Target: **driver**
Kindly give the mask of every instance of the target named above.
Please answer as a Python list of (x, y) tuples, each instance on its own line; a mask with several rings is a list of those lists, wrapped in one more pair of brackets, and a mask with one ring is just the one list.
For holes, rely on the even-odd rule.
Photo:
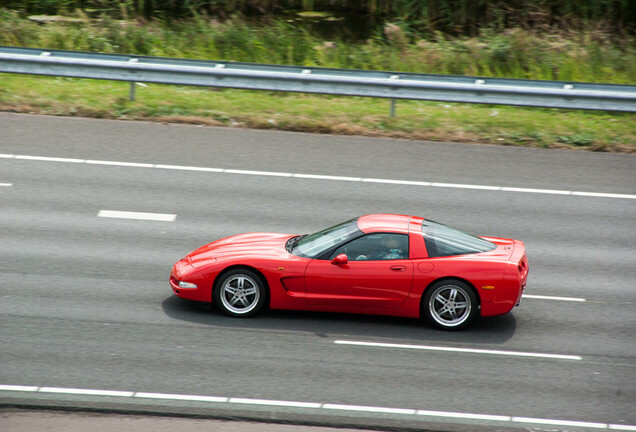
[(397, 236), (387, 236), (382, 239), (382, 244), (385, 249), (380, 259), (401, 259), (405, 257), (405, 253), (403, 249), (400, 241)]

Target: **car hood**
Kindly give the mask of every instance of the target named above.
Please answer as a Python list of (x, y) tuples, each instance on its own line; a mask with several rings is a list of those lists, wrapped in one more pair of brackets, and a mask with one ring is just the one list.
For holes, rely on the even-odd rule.
[(194, 267), (200, 267), (216, 259), (250, 257), (284, 258), (289, 255), (285, 248), (286, 241), (295, 236), (291, 234), (273, 233), (247, 233), (224, 238), (201, 247), (190, 253), (184, 258), (188, 263)]

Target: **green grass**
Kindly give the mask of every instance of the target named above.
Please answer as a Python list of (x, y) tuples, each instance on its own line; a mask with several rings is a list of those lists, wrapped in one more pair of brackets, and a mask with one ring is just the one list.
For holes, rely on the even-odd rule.
[[(257, 24), (234, 18), (223, 23), (200, 16), (186, 21), (118, 21), (106, 16), (96, 21), (76, 12), (81, 22), (38, 24), (22, 18), (15, 12), (0, 9), (0, 45), (264, 63), (429, 73), (635, 84), (636, 80), (636, 37), (625, 35), (618, 40), (603, 30), (593, 29), (574, 32), (548, 30), (540, 33), (517, 27), (500, 32), (485, 28), (479, 36), (453, 38), (439, 33), (427, 38), (414, 34), (402, 24), (386, 24), (373, 38), (361, 43), (321, 40), (302, 29), (277, 20)], [(636, 152), (636, 115), (411, 101), (398, 101), (396, 118), (390, 118), (388, 100), (153, 85), (137, 87), (137, 102), (128, 102), (128, 83), (0, 74), (0, 109), (47, 114), (198, 123), (203, 124), (344, 134), (489, 143), (511, 145), (585, 149), (603, 151)]]
[(35, 47), (70, 50), (280, 64), (427, 73), (614, 83), (636, 83), (636, 37), (627, 35), (618, 38), (606, 31), (593, 29), (578, 32), (554, 31), (532, 31), (519, 28), (507, 29), (503, 33), (485, 28), (479, 36), (454, 38), (440, 33), (427, 37), (413, 33), (405, 25), (388, 23), (370, 39), (359, 43), (322, 40), (303, 29), (280, 20), (257, 23), (236, 18), (223, 22), (208, 19), (202, 16), (185, 21), (118, 21), (106, 16), (94, 21), (79, 13), (74, 15), (81, 20), (76, 23), (55, 22), (42, 25), (22, 18), (15, 12), (0, 9), (0, 45)]
[(389, 117), (389, 101), (380, 99), (310, 95), (301, 94), (157, 85), (137, 86), (137, 101), (128, 101), (129, 83), (79, 79), (0, 74), (0, 110), (53, 115), (122, 119), (138, 119), (155, 121), (324, 133), (448, 141), (471, 142), (552, 148), (567, 148), (636, 153), (636, 115), (627, 114), (539, 109), (417, 101), (397, 101), (397, 117)]

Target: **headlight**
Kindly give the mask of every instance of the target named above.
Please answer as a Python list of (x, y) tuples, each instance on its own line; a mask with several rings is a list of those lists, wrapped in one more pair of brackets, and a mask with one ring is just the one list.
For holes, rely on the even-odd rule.
[(197, 285), (195, 284), (183, 281), (179, 281), (178, 285), (180, 288), (193, 289), (197, 288)]

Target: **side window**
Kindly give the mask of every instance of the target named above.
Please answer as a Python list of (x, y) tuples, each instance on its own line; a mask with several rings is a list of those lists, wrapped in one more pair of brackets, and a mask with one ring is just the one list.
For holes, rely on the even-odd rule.
[(331, 259), (340, 254), (346, 254), (350, 261), (384, 260), (407, 259), (409, 255), (408, 242), (408, 235), (400, 234), (380, 233), (382, 234), (371, 234), (360, 237), (336, 249), (332, 254), (330, 258)]

